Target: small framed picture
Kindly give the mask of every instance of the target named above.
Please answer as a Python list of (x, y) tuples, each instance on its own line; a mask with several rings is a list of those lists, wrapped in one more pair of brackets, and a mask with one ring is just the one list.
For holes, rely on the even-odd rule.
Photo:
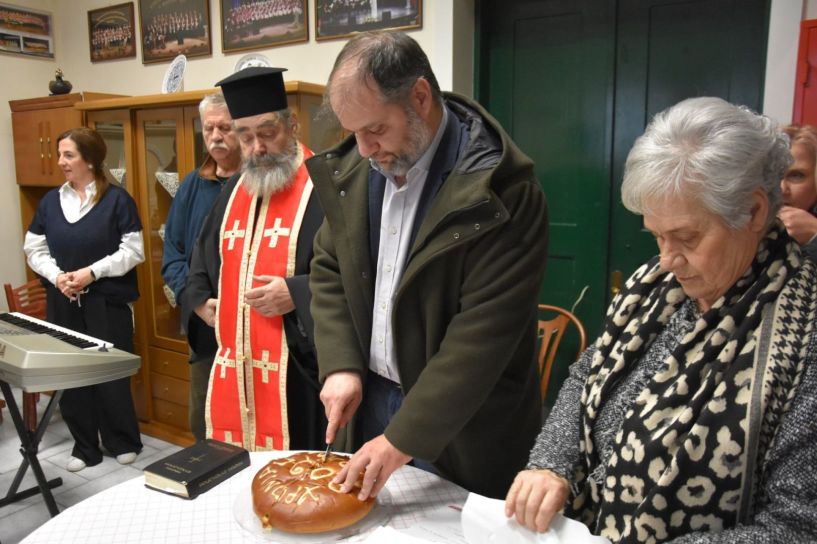
[(54, 42), (52, 17), (50, 13), (12, 5), (2, 2), (0, 6), (0, 51), (17, 54), (54, 58)]
[(90, 50), (91, 62), (103, 61), (136, 57), (134, 7), (132, 2), (107, 7), (88, 11)]
[(403, 30), (418, 29), (422, 27), (422, 0), (383, 0), (375, 3), (368, 0), (348, 0), (344, 2), (340, 2), (333, 0), (315, 0), (316, 12), (316, 39), (321, 40), (341, 38), (345, 38), (357, 32), (376, 30)]
[(171, 60), (183, 53), (187, 58), (210, 55), (212, 50), (211, 35), (211, 26), (209, 14), (209, 0), (139, 0), (139, 11), (143, 57), (144, 64)]
[(222, 49), (224, 53), (246, 50), (264, 48), (293, 43), (308, 41), (308, 0), (220, 0), (222, 28)]

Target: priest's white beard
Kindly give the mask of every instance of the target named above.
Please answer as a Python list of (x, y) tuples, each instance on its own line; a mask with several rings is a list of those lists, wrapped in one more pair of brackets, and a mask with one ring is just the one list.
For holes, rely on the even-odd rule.
[(283, 153), (279, 154), (270, 153), (260, 156), (242, 157), (242, 183), (247, 191), (255, 197), (266, 197), (286, 189), (293, 181), (302, 160), (301, 150), (296, 139), (292, 138)]

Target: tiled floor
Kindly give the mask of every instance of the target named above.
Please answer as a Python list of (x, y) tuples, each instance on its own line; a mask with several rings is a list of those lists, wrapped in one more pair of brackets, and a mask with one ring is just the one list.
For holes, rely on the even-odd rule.
[[(102, 490), (129, 479), (142, 475), (142, 469), (150, 463), (180, 449), (175, 445), (142, 434), (144, 449), (132, 465), (119, 465), (113, 457), (106, 456), (101, 464), (87, 468), (77, 473), (68, 472), (64, 468), (73, 446), (73, 440), (57, 408), (40, 444), (38, 457), (47, 480), (61, 476), (63, 484), (52, 491), (58, 506), (61, 511)], [(42, 496), (38, 494), (22, 501), (0, 508), (0, 543), (5, 544), (16, 544), (41, 525), (51, 518)], [(20, 442), (7, 408), (2, 408), (4, 420), (0, 427), (0, 497), (4, 497), (8, 490), (22, 460), (19, 450)], [(36, 481), (30, 468), (26, 473), (20, 489), (36, 486)], [(38, 408), (41, 415), (50, 398), (42, 394)], [(21, 402), (19, 390), (14, 391), (19, 406)]]

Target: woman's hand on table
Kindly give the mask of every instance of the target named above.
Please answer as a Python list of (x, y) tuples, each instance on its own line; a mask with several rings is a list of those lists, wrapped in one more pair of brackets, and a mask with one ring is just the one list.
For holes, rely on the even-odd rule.
[(569, 486), (567, 480), (546, 469), (538, 470), (525, 470), (518, 473), (507, 495), (505, 502), (505, 512), (507, 517), (516, 517), (518, 523), (536, 532), (543, 532), (547, 530), (555, 514), (561, 510), (569, 494)]

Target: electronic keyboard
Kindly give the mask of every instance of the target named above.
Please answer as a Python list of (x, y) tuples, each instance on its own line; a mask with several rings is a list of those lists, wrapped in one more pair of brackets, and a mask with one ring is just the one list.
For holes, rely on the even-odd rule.
[(16, 312), (0, 314), (0, 380), (19, 387), (26, 392), (34, 392), (66, 389), (101, 383), (135, 374), (142, 362), (138, 356), (113, 347), (110, 343)]

